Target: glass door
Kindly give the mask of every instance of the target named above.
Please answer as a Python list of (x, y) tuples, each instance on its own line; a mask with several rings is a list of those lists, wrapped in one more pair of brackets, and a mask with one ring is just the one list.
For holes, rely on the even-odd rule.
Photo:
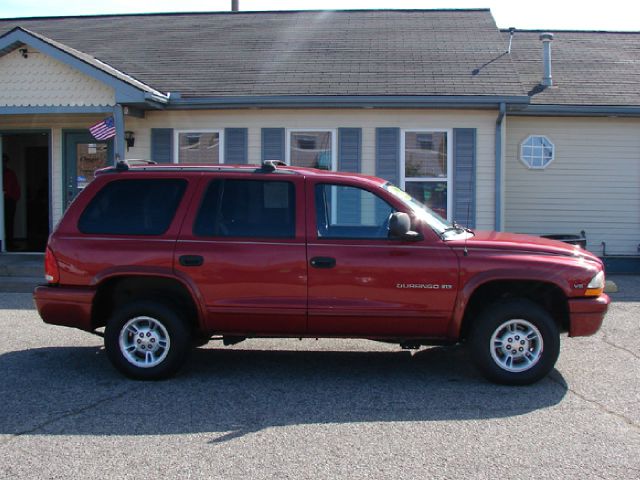
[(94, 178), (96, 170), (113, 165), (113, 143), (111, 140), (107, 141), (96, 141), (89, 133), (67, 132), (65, 135), (65, 156), (64, 160), (65, 166), (65, 209), (83, 188), (87, 186)]

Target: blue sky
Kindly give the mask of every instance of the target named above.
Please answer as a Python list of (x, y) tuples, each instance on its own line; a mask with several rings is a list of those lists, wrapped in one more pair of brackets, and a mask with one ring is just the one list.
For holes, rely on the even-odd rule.
[[(383, 8), (490, 8), (499, 27), (514, 27), (524, 29), (550, 29), (607, 30), (640, 31), (640, 2), (629, 0), (609, 0), (605, 2), (589, 0), (578, 1), (558, 0), (459, 0), (298, 0), (239, 0), (241, 10), (360, 9)], [(100, 2), (81, 0), (0, 0), (0, 18), (39, 16), (81, 15), (119, 13), (137, 13), (191, 11), (224, 11), (230, 9), (231, 0), (111, 0)]]

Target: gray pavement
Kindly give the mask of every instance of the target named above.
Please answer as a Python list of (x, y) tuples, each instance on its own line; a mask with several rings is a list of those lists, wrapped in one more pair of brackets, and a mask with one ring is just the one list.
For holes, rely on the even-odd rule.
[(614, 277), (619, 289), (603, 329), (591, 338), (563, 339), (560, 361), (550, 377), (531, 387), (512, 388), (487, 384), (469, 364), (462, 348), (428, 348), (412, 354), (394, 346), (359, 340), (252, 340), (228, 348), (213, 344), (197, 349), (183, 372), (175, 380), (147, 383), (124, 379), (111, 368), (98, 337), (75, 330), (44, 325), (33, 308), (30, 294), (0, 294), (0, 478), (355, 478), (640, 478), (640, 277)]

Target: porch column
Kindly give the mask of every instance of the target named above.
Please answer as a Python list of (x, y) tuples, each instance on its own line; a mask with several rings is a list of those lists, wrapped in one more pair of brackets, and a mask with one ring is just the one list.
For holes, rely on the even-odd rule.
[(114, 140), (114, 147), (115, 161), (124, 160), (125, 158), (125, 136), (124, 115), (123, 108), (121, 104), (116, 104), (114, 107), (114, 121), (116, 132)]

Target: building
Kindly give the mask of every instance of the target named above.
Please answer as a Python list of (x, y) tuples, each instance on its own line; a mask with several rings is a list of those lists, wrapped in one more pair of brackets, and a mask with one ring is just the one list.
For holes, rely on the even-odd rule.
[[(258, 163), (266, 159), (281, 159), (289, 163), (373, 174), (389, 179), (451, 219), (481, 229), (506, 230), (539, 234), (585, 232), (590, 250), (618, 255), (636, 255), (640, 234), (640, 33), (556, 32), (553, 41), (540, 41), (541, 32), (500, 32), (488, 10), (398, 10), (388, 11), (242, 12), (15, 19), (0, 20), (0, 131), (3, 148), (24, 192), (16, 211), (14, 244), (3, 243), (3, 249), (42, 250), (47, 233), (97, 167), (112, 164), (115, 158), (150, 158), (159, 162)], [(97, 142), (87, 128), (113, 116), (116, 138)], [(546, 44), (552, 53), (546, 74), (542, 55)]]

